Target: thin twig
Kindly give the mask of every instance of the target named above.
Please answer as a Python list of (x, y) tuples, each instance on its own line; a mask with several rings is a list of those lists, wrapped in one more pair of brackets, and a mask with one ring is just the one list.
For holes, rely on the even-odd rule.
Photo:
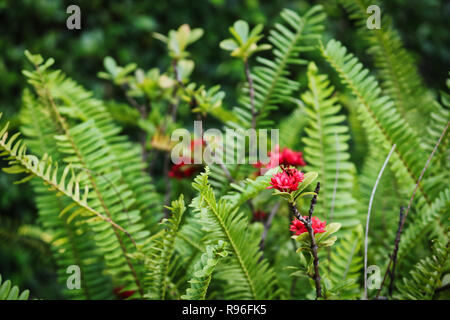
[(390, 277), (389, 294), (391, 296), (393, 291), (395, 278), (395, 271), (397, 260), (397, 255), (399, 247), (400, 237), (402, 232), (401, 223), (403, 219), (404, 213), (404, 208), (403, 205), (400, 209), (399, 218), (399, 224), (395, 240), (394, 250), (392, 259), (393, 263), (392, 269), (389, 273)]
[(166, 187), (166, 189), (164, 199), (164, 210), (163, 208), (164, 213), (164, 217), (167, 218), (169, 214), (169, 210), (167, 207), (169, 206), (171, 198), (171, 191), (172, 183), (169, 176), (169, 169), (170, 155), (168, 151), (164, 155), (164, 165), (163, 170), (164, 180)]
[(256, 114), (254, 98), (254, 92), (253, 81), (250, 70), (249, 64), (247, 59), (245, 59), (244, 62), (245, 72), (246, 76), (249, 86), (250, 103), (251, 107), (252, 121), (252, 129), (256, 129)]
[(281, 204), (281, 201), (278, 201), (273, 207), (267, 220), (264, 225), (264, 230), (262, 234), (260, 245), (260, 250), (263, 251), (264, 251), (265, 247), (265, 240), (267, 236), (268, 232), (274, 217), (278, 210)]
[(366, 301), (368, 297), (367, 294), (367, 274), (368, 242), (368, 237), (370, 217), (372, 206), (373, 201), (378, 184), (390, 158), (396, 147), (396, 144), (394, 144), (391, 149), (379, 173), (374, 186), (370, 197), (368, 210), (366, 222), (365, 237), (364, 261), (364, 298)]
[(450, 120), (444, 129), (435, 146), (427, 160), (427, 161), (422, 171), (416, 184), (415, 188), (411, 197), (406, 211), (402, 221), (402, 225), (401, 226), (403, 227), (413, 202), (413, 200), (418, 189), (421, 181), (430, 163), (442, 140), (445, 135), (446, 131), (447, 131), (450, 124)]
[[(417, 181), (416, 185), (414, 189), (407, 208), (402, 220), (399, 228), (402, 230), (408, 214), (412, 206), (413, 201), (416, 193), (420, 185), (420, 183), (433, 157), (444, 137), (447, 131), (450, 124), (450, 121), (449, 121), (443, 131), (426, 162), (424, 167)], [(379, 289), (377, 293), (376, 298), (378, 298), (380, 294), (388, 274), (390, 272), (390, 268), (392, 261), (393, 255), (390, 255), (388, 266), (384, 275), (383, 280)]]
[(309, 220), (311, 221), (312, 216), (314, 211), (314, 208), (316, 204), (318, 195), (320, 191), (320, 182), (317, 182), (316, 189), (315, 187), (314, 193), (315, 193), (312, 198), (309, 211)]
[[(179, 73), (177, 64), (179, 60), (172, 60), (172, 65), (176, 82), (178, 84), (174, 88), (172, 93), (172, 97), (173, 101), (170, 107), (170, 111), (172, 122), (175, 122), (177, 114), (179, 102), (179, 98), (177, 97), (177, 93), (179, 88), (184, 89), (184, 85), (181, 78)], [(166, 207), (170, 204), (172, 184), (170, 179), (168, 175), (169, 173), (169, 166), (170, 156), (168, 151), (164, 156), (164, 161), (163, 172), (166, 188), (164, 200), (164, 217), (168, 217), (169, 211)], [(167, 127), (167, 120), (161, 128), (164, 133)]]

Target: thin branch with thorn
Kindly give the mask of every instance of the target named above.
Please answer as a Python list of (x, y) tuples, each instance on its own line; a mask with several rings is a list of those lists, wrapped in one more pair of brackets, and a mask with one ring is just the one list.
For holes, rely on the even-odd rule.
[[(423, 169), (417, 181), (416, 185), (414, 189), (407, 208), (399, 227), (402, 230), (407, 217), (410, 210), (412, 206), (413, 201), (417, 191), (420, 185), (420, 183), (425, 173), (428, 168), (431, 161), (446, 133), (450, 124), (450, 121), (448, 121), (441, 135), (435, 145), (430, 155), (427, 160)], [(390, 255), (388, 266), (386, 270), (380, 287), (377, 293), (376, 298), (378, 298), (384, 285), (387, 275), (390, 271), (390, 269), (393, 259), (393, 255)]]
[(320, 182), (318, 182), (315, 189), (315, 193), (311, 201), (309, 212), (309, 216), (306, 219), (301, 216), (296, 207), (294, 203), (290, 203), (292, 212), (296, 218), (302, 222), (306, 228), (310, 237), (311, 242), (311, 246), (310, 246), (313, 257), (314, 272), (313, 279), (315, 283), (316, 291), (316, 299), (322, 297), (321, 284), (321, 279), (319, 271), (319, 260), (317, 252), (318, 248), (315, 238), (314, 233), (312, 226), (312, 216), (317, 199), (320, 189)]
[(404, 215), (404, 208), (403, 205), (400, 209), (399, 218), (399, 224), (395, 240), (394, 250), (392, 258), (393, 264), (392, 269), (389, 273), (390, 277), (389, 294), (391, 296), (393, 291), (395, 278), (395, 270), (397, 262), (397, 255), (399, 247), (400, 238), (402, 231), (401, 227), (402, 227), (401, 223), (403, 219)]

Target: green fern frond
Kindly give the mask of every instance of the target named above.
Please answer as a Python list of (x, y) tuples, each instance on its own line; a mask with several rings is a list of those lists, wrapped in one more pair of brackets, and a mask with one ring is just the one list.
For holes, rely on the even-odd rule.
[(197, 220), (192, 217), (188, 216), (185, 220), (182, 226), (178, 235), (177, 240), (175, 244), (175, 248), (177, 256), (183, 261), (185, 268), (185, 274), (188, 279), (192, 278), (194, 272), (195, 262), (198, 260), (205, 250), (203, 239), (205, 235), (201, 227)]
[[(131, 145), (124, 136), (119, 136), (121, 129), (115, 125), (100, 101), (92, 98), (92, 94), (86, 91), (57, 71), (50, 71), (47, 64), (35, 64), (35, 72), (25, 72), (38, 95), (40, 103), (51, 115), (58, 126), (60, 134), (54, 137), (57, 143), (58, 151), (65, 162), (70, 163), (74, 170), (84, 173), (82, 182), (92, 190), (88, 196), (94, 209), (109, 219), (114, 220), (132, 233), (132, 237), (125, 237), (102, 221), (91, 222), (91, 229), (96, 233), (95, 239), (105, 258), (110, 273), (118, 284), (126, 290), (138, 291), (141, 295), (145, 294), (140, 279), (145, 273), (143, 266), (134, 264), (127, 255), (135, 250), (135, 243), (141, 246), (145, 246), (147, 236), (150, 234), (142, 220), (142, 213), (139, 208), (147, 208), (148, 202), (141, 202), (148, 187), (138, 188), (149, 182), (142, 171), (145, 166), (140, 159), (138, 149)], [(155, 216), (149, 227), (156, 221)]]
[(333, 96), (334, 87), (330, 86), (327, 76), (319, 74), (315, 63), (310, 63), (307, 74), (309, 90), (301, 96), (307, 106), (306, 111), (307, 125), (305, 129), (306, 137), (301, 138), (305, 145), (304, 153), (307, 164), (306, 171), (317, 171), (322, 186), (319, 201), (323, 204), (316, 209), (316, 213), (322, 216), (329, 221), (337, 221), (345, 228), (352, 228), (359, 223), (357, 212), (357, 202), (352, 196), (355, 171), (355, 167), (349, 160), (350, 156), (348, 152), (348, 141), (350, 137), (348, 133), (348, 126), (345, 125), (346, 117), (339, 114), (341, 106), (337, 104), (337, 97)]
[(187, 289), (186, 294), (181, 297), (182, 299), (187, 300), (204, 300), (215, 268), (220, 259), (221, 258), (227, 256), (227, 252), (225, 248), (225, 242), (220, 241), (215, 245), (210, 245), (206, 247), (206, 252), (201, 256), (200, 261), (198, 261), (194, 268), (194, 276), (189, 282), (191, 286)]
[[(71, 212), (61, 217), (60, 213), (71, 204), (71, 199), (59, 197), (40, 182), (33, 180), (32, 184), (35, 195), (35, 199), (39, 214), (39, 221), (43, 228), (52, 235), (51, 246), (55, 262), (58, 266), (58, 278), (61, 284), (66, 288), (67, 275), (66, 271), (68, 266), (73, 265), (79, 266), (82, 275), (81, 280), (81, 289), (64, 290), (65, 295), (74, 299), (113, 299), (113, 290), (112, 279), (104, 273), (106, 268), (103, 257), (95, 243), (93, 233), (81, 217), (72, 217)], [(46, 153), (50, 153), (54, 161), (61, 161), (61, 156), (54, 142), (53, 136), (59, 133), (57, 126), (46, 111), (27, 90), (23, 96), (23, 106), (21, 110), (20, 118), (22, 123), (21, 130), (26, 136), (26, 142), (37, 155), (42, 156)], [(72, 212), (76, 212), (76, 208), (72, 208)]]
[(223, 196), (223, 199), (227, 201), (231, 204), (231, 210), (233, 211), (241, 207), (248, 201), (254, 198), (262, 192), (267, 189), (269, 185), (270, 179), (274, 173), (278, 171), (278, 167), (267, 171), (263, 176), (259, 176), (255, 179), (247, 179), (241, 182), (241, 185), (231, 184), (231, 186), (234, 190)]
[(323, 269), (329, 268), (328, 276), (335, 286), (348, 281), (349, 283), (343, 291), (341, 291), (341, 298), (346, 297), (344, 298), (352, 299), (359, 298), (361, 294), (359, 280), (361, 277), (361, 271), (363, 268), (363, 253), (362, 249), (363, 233), (362, 225), (360, 224), (342, 237), (331, 250), (331, 254), (329, 260)]
[(275, 277), (266, 260), (261, 258), (261, 253), (258, 245), (260, 239), (253, 234), (248, 232), (248, 224), (245, 219), (243, 214), (236, 209), (232, 210), (232, 206), (222, 198), (217, 203), (213, 190), (208, 182), (208, 178), (210, 171), (207, 166), (205, 171), (195, 178), (193, 184), (194, 189), (199, 192), (199, 196), (193, 199), (191, 206), (196, 214), (197, 219), (201, 222), (203, 228), (209, 241), (216, 241), (220, 239), (226, 242), (229, 246), (230, 258), (218, 271), (217, 277), (226, 281), (225, 296), (228, 299), (267, 299), (277, 294), (274, 289), (275, 283)]
[(65, 216), (69, 223), (77, 217), (83, 217), (83, 221), (89, 220), (92, 224), (102, 221), (108, 226), (112, 226), (116, 233), (122, 232), (132, 239), (128, 232), (110, 218), (104, 215), (88, 204), (88, 200), (90, 192), (88, 186), (81, 183), (83, 179), (84, 172), (77, 174), (70, 165), (65, 167), (62, 174), (58, 168), (58, 163), (53, 161), (46, 154), (41, 161), (37, 156), (26, 154), (26, 147), (22, 140), (15, 142), (19, 135), (18, 133), (8, 139), (7, 125), (0, 132), (0, 156), (8, 160), (9, 166), (3, 169), (6, 173), (15, 174), (25, 173), (27, 176), (19, 182), (27, 181), (35, 177), (39, 178), (46, 185), (48, 189), (59, 195), (63, 195), (70, 199), (70, 204), (62, 209), (58, 216)]
[(168, 286), (169, 266), (175, 250), (175, 243), (178, 235), (182, 217), (186, 209), (183, 196), (181, 194), (178, 200), (172, 201), (171, 206), (168, 208), (172, 213), (169, 219), (163, 222), (165, 227), (164, 231), (160, 236), (151, 256), (154, 259), (150, 259), (147, 264), (151, 266), (148, 275), (150, 286), (150, 291), (147, 295), (149, 298), (154, 299), (165, 300)]
[(349, 13), (350, 17), (355, 20), (360, 29), (360, 33), (365, 41), (368, 52), (373, 58), (383, 90), (392, 98), (400, 115), (406, 120), (413, 130), (421, 134), (426, 133), (426, 126), (417, 126), (416, 124), (422, 122), (430, 117), (430, 113), (438, 106), (431, 93), (425, 88), (419, 75), (416, 66), (412, 57), (405, 49), (399, 34), (393, 27), (391, 19), (387, 13), (383, 11), (381, 18), (381, 28), (377, 29), (369, 30), (366, 25), (368, 15), (366, 11), (369, 6), (374, 5), (379, 5), (379, 1), (369, 0), (341, 0), (341, 2)]
[[(257, 58), (258, 65), (252, 69), (251, 76), (253, 80), (256, 118), (255, 123), (257, 127), (269, 127), (273, 126), (273, 121), (268, 119), (270, 112), (277, 109), (279, 105), (287, 102), (292, 93), (298, 90), (298, 83), (290, 79), (289, 68), (294, 65), (306, 65), (307, 61), (298, 57), (301, 53), (315, 50), (314, 44), (320, 39), (325, 17), (322, 6), (318, 5), (311, 8), (302, 16), (289, 9), (282, 10), (281, 17), (284, 23), (278, 23), (270, 33), (269, 40), (273, 47), (272, 51), (274, 56), (272, 60), (260, 57)], [(244, 87), (238, 106), (233, 108), (233, 114), (237, 116), (237, 121), (226, 121), (226, 128), (244, 131), (252, 127), (252, 107), (247, 86)], [(228, 190), (225, 186), (229, 186), (230, 180), (220, 166), (214, 165), (210, 167), (213, 173), (211, 181), (211, 185), (222, 194)], [(227, 165), (227, 169), (235, 178), (240, 172), (242, 177), (249, 172), (247, 166)], [(235, 155), (245, 151), (245, 137), (239, 136), (237, 140)]]
[[(397, 180), (393, 171), (389, 166), (387, 166), (379, 182), (372, 204), (372, 216), (370, 222), (370, 254), (369, 258), (373, 264), (385, 264), (387, 258), (392, 250), (392, 245), (398, 226), (400, 207), (405, 204), (405, 200), (409, 195), (399, 189)], [(386, 158), (386, 153), (381, 153), (375, 145), (370, 145), (369, 150), (358, 178), (358, 188), (355, 192), (359, 200), (359, 211), (361, 215), (360, 221), (366, 222), (367, 216), (367, 212), (372, 192), (380, 170)]]
[(431, 239), (437, 230), (439, 230), (436, 225), (442, 223), (444, 226), (448, 224), (450, 209), (450, 188), (445, 188), (434, 201), (432, 205), (426, 210), (414, 214), (409, 218), (411, 219), (402, 235), (398, 253), (398, 260), (402, 261), (403, 257), (411, 254), (417, 243), (422, 239)]
[(7, 280), (2, 283), (2, 277), (0, 273), (0, 300), (28, 300), (29, 294), (29, 290), (25, 290), (21, 294), (19, 288), (16, 286), (11, 287), (11, 281)]
[[(423, 140), (422, 145), (425, 151), (431, 153), (445, 128), (450, 121), (450, 77), (447, 81), (447, 88), (448, 92), (441, 92), (441, 97), (442, 105), (440, 105), (431, 113), (430, 118), (426, 126), (426, 134)], [(436, 176), (430, 182), (430, 188), (435, 188), (440, 190), (446, 186), (450, 180), (450, 137), (449, 130), (448, 130), (443, 138), (431, 163), (430, 168)]]
[(448, 237), (446, 243), (435, 242), (432, 255), (422, 260), (411, 270), (409, 275), (403, 278), (401, 283), (398, 284), (399, 294), (399, 298), (417, 300), (430, 300), (435, 297), (436, 291), (442, 284), (442, 275), (448, 270), (449, 264), (449, 248)]
[(298, 150), (301, 143), (301, 141), (298, 137), (302, 136), (304, 129), (307, 124), (307, 118), (305, 115), (305, 107), (303, 103), (299, 103), (298, 107), (288, 116), (280, 122), (279, 128), (279, 132), (280, 146), (286, 147), (294, 150)]
[[(363, 66), (353, 54), (347, 53), (347, 49), (339, 42), (335, 40), (330, 40), (326, 47), (322, 47), (322, 54), (331, 65), (338, 73), (343, 81), (358, 99), (359, 103), (359, 117), (365, 125), (369, 138), (387, 152), (395, 143), (397, 146), (391, 160), (393, 169), (399, 181), (399, 186), (410, 193), (415, 185), (426, 160), (426, 156), (420, 146), (420, 141), (416, 134), (398, 113), (392, 100), (387, 96), (382, 95), (378, 83)], [(425, 200), (426, 204), (431, 205), (433, 193), (425, 188), (426, 184), (422, 182), (419, 186), (419, 193), (415, 196), (419, 204)]]

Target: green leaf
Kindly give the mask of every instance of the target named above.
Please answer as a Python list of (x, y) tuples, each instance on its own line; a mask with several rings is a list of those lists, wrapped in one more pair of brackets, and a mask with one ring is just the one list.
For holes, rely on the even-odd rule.
[(295, 198), (294, 199), (298, 197), (302, 191), (306, 189), (318, 176), (318, 173), (316, 172), (309, 172), (304, 174), (304, 181), (299, 184), (298, 189), (291, 195)]
[(220, 47), (225, 50), (232, 51), (239, 47), (233, 39), (226, 39), (220, 42)]

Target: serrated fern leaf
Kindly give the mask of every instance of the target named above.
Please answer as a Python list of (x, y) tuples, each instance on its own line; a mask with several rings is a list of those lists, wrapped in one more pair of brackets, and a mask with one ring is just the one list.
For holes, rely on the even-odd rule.
[(206, 247), (206, 252), (201, 256), (200, 261), (198, 261), (194, 268), (194, 274), (193, 278), (189, 282), (191, 287), (186, 290), (186, 294), (181, 297), (182, 299), (187, 300), (204, 300), (215, 268), (221, 257), (228, 255), (225, 248), (225, 242), (220, 241), (215, 245), (210, 245)]
[(381, 27), (376, 29), (369, 30), (366, 24), (368, 15), (367, 8), (372, 5), (379, 5), (379, 1), (367, 0), (341, 0), (341, 2), (349, 13), (350, 17), (355, 20), (360, 28), (360, 33), (365, 41), (369, 53), (373, 58), (383, 90), (394, 100), (397, 109), (399, 113), (409, 124), (414, 131), (423, 134), (426, 132), (426, 127), (415, 125), (429, 118), (430, 114), (438, 105), (431, 94), (423, 85), (412, 57), (404, 48), (400, 37), (397, 31), (393, 28), (391, 19), (384, 10), (381, 19)]
[(308, 91), (301, 96), (307, 107), (305, 112), (308, 121), (305, 130), (306, 135), (302, 140), (305, 145), (304, 149), (305, 159), (307, 163), (306, 171), (315, 171), (319, 173), (319, 180), (322, 186), (319, 201), (323, 204), (317, 208), (316, 212), (328, 221), (336, 221), (348, 228), (353, 227), (359, 223), (357, 212), (357, 202), (352, 195), (355, 170), (353, 163), (349, 162), (348, 143), (349, 138), (348, 127), (344, 124), (346, 117), (339, 114), (341, 107), (337, 102), (337, 98), (332, 95), (334, 90), (325, 75), (320, 75), (315, 64), (311, 63), (308, 68)]
[[(399, 181), (400, 187), (412, 192), (426, 160), (426, 156), (420, 146), (420, 140), (408, 124), (401, 118), (392, 101), (389, 97), (382, 94), (377, 82), (363, 66), (353, 54), (347, 53), (347, 49), (339, 42), (335, 40), (330, 40), (326, 47), (322, 47), (322, 54), (331, 65), (338, 73), (343, 81), (358, 99), (359, 103), (359, 116), (365, 125), (369, 137), (372, 141), (380, 146), (386, 151), (394, 144), (398, 145), (391, 159), (393, 169)], [(432, 193), (428, 193), (423, 182), (419, 186), (420, 195), (416, 194), (416, 199), (430, 205), (432, 200)]]
[(403, 278), (401, 283), (398, 284), (399, 294), (400, 298), (416, 300), (429, 300), (433, 299), (436, 293), (436, 289), (442, 285), (442, 277), (445, 270), (448, 270), (449, 264), (449, 248), (448, 237), (445, 244), (438, 242), (434, 244), (433, 252), (432, 255), (422, 260), (414, 266), (409, 275)]
[(183, 195), (181, 195), (178, 200), (172, 201), (171, 206), (169, 209), (172, 213), (169, 219), (164, 222), (165, 229), (159, 238), (147, 263), (150, 268), (148, 275), (150, 286), (147, 296), (152, 299), (157, 299), (161, 300), (165, 299), (169, 282), (168, 278), (169, 272), (169, 266), (175, 250), (175, 243), (178, 235), (182, 217), (186, 209), (184, 202)]
[(222, 199), (217, 202), (213, 191), (208, 182), (208, 178), (210, 171), (207, 166), (204, 172), (195, 178), (193, 184), (194, 189), (198, 191), (199, 195), (193, 200), (190, 206), (192, 207), (207, 236), (207, 240), (216, 242), (219, 238), (227, 243), (231, 257), (227, 261), (218, 271), (218, 278), (228, 281), (224, 292), (226, 299), (267, 299), (274, 296), (276, 293), (274, 289), (275, 283), (275, 278), (273, 272), (265, 259), (260, 259), (262, 254), (259, 250), (259, 238), (248, 232), (248, 224), (243, 214), (236, 209), (232, 210), (231, 206), (226, 200)]

